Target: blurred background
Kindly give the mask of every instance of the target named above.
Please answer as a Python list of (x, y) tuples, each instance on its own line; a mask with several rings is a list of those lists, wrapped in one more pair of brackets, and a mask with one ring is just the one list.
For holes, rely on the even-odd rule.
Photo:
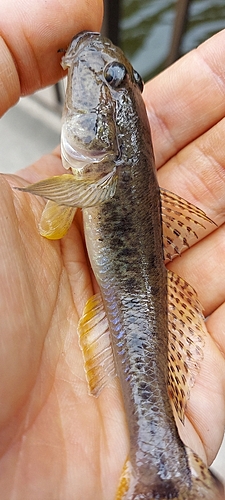
[[(103, 32), (122, 48), (133, 65), (145, 81), (155, 75), (182, 55), (194, 48), (214, 34), (225, 27), (225, 0), (141, 0), (105, 0), (105, 14), (103, 26)], [(64, 86), (61, 81), (57, 86), (50, 87), (26, 98), (22, 98), (16, 106), (8, 111), (0, 120), (0, 172), (12, 173), (30, 164), (46, 153), (50, 152), (60, 141), (61, 114), (64, 96)], [(225, 479), (225, 441), (213, 466), (214, 470), (218, 472), (223, 479)]]

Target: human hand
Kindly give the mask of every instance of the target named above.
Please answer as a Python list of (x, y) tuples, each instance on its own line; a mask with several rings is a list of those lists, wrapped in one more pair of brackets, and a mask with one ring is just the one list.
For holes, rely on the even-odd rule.
[[(0, 475), (0, 491), (4, 492), (1, 498), (6, 499), (14, 494), (15, 499), (87, 499), (100, 500), (113, 499), (122, 467), (128, 451), (128, 443), (124, 418), (117, 382), (104, 390), (97, 399), (88, 396), (82, 358), (78, 345), (76, 334), (77, 323), (87, 299), (93, 294), (94, 281), (87, 262), (80, 213), (76, 218), (67, 236), (59, 242), (47, 241), (38, 235), (37, 226), (44, 204), (43, 200), (12, 191), (6, 181), (15, 186), (15, 176), (2, 176), (0, 189), (2, 194), (2, 237), (0, 245), (1, 266), (0, 270), (4, 289), (1, 300), (1, 318), (2, 346), (0, 351), (1, 381), (0, 389), (4, 408), (0, 411), (2, 471)], [(188, 417), (195, 422), (195, 434), (187, 421), (188, 439), (193, 442), (193, 448), (202, 453), (210, 449), (212, 454), (216, 452), (224, 427), (224, 360), (212, 343), (206, 342), (205, 359), (201, 373), (191, 394)], [(158, 136), (159, 125), (156, 119), (152, 118), (156, 147), (164, 156), (163, 160), (156, 159), (159, 166), (166, 165), (158, 173), (163, 175), (161, 184), (190, 199), (192, 193), (185, 187), (184, 191), (166, 181), (167, 160), (188, 143), (193, 155), (196, 148), (192, 141), (204, 132), (200, 127), (195, 137), (190, 133), (191, 115), (176, 150), (171, 153), (171, 142), (164, 143), (164, 135)], [(58, 150), (19, 174), (30, 183), (63, 172)], [(207, 242), (207, 238), (188, 251), (173, 263), (173, 268), (178, 272), (180, 263), (185, 262), (182, 276), (198, 289), (203, 306), (207, 305), (204, 295), (191, 279), (191, 271), (193, 267), (192, 252)], [(152, 105), (157, 101), (157, 114), (165, 114), (166, 108), (160, 90), (166, 88), (167, 78), (166, 73), (152, 82), (146, 87), (145, 97), (153, 95)], [(213, 418), (214, 439), (208, 438), (207, 426), (204, 433), (201, 417), (202, 403), (199, 398), (199, 390), (204, 403), (208, 405), (209, 419), (212, 397), (210, 383), (218, 413)], [(179, 62), (174, 68), (172, 74), (178, 75), (177, 88), (182, 75)], [(216, 43), (211, 39), (211, 57), (215, 59)], [(188, 101), (194, 114), (193, 98), (191, 93)], [(181, 135), (181, 126), (177, 117), (177, 134)], [(198, 434), (204, 437), (204, 448), (197, 438)], [(170, 99), (171, 91), (169, 87), (165, 100)], [(24, 181), (17, 178), (16, 184), (24, 185)], [(211, 125), (209, 110), (206, 122)], [(213, 372), (208, 380), (207, 375), (209, 368)], [(210, 366), (214, 361), (217, 372)], [(208, 82), (212, 78), (209, 71)], [(197, 274), (198, 265), (193, 274)], [(149, 97), (148, 105), (151, 110)]]
[(219, 227), (211, 226), (212, 232), (167, 266), (181, 276), (195, 288), (203, 308), (209, 335), (204, 348), (204, 360), (194, 386), (191, 390), (190, 400), (187, 407), (185, 428), (178, 421), (178, 426), (182, 439), (201, 456), (209, 464), (213, 461), (223, 438), (225, 425), (225, 326), (225, 298), (224, 275), (225, 271), (223, 253), (224, 249), (225, 169), (225, 154), (223, 144), (223, 139), (225, 128), (225, 118), (224, 95), (225, 91), (224, 68), (225, 57), (221, 47), (225, 38), (225, 31), (222, 31), (188, 54), (145, 86), (144, 97), (151, 126), (159, 183), (163, 187), (176, 193), (202, 209)]

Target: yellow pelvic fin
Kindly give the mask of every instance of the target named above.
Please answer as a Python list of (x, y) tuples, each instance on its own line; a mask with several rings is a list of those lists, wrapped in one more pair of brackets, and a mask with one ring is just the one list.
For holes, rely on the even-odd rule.
[(79, 342), (83, 354), (85, 370), (90, 394), (98, 396), (102, 389), (109, 383), (110, 379), (116, 376), (113, 354), (112, 348), (110, 340), (110, 335), (108, 322), (104, 308), (103, 302), (100, 294), (96, 294), (87, 301), (83, 314), (79, 322), (78, 327)]
[(212, 224), (216, 224), (205, 214), (205, 212), (178, 196), (160, 187), (162, 219), (163, 240), (164, 250), (164, 258), (165, 262), (171, 261), (175, 256), (181, 254), (186, 249), (194, 244), (201, 234), (205, 234)]
[(76, 179), (74, 175), (70, 174), (64, 174), (59, 176), (55, 176), (30, 185), (24, 188), (14, 188), (21, 191), (40, 196), (53, 201), (59, 205), (64, 205), (64, 206), (85, 208), (97, 205), (108, 200), (114, 196), (117, 184), (117, 176), (114, 170), (103, 177), (95, 181), (86, 180), (88, 181)]
[(202, 499), (213, 500), (224, 500), (224, 488), (221, 482), (211, 472), (197, 454), (187, 447), (186, 446), (186, 451), (188, 456), (189, 464), (192, 476), (192, 486), (190, 494), (190, 500)]
[(42, 213), (41, 219), (39, 225), (39, 230), (40, 234), (48, 239), (54, 240), (59, 239), (65, 236), (71, 225), (76, 211), (78, 209), (71, 207), (66, 207), (62, 205), (59, 205), (54, 202), (49, 200), (46, 205)]
[(204, 337), (206, 333), (206, 329), (202, 312), (202, 308), (195, 291), (187, 282), (172, 272), (168, 270), (168, 320), (169, 334), (168, 357), (169, 368), (168, 383), (168, 391), (178, 415), (179, 419), (184, 423), (184, 414), (186, 406), (190, 393), (190, 389), (194, 384), (196, 375), (199, 371), (201, 362), (203, 358)]

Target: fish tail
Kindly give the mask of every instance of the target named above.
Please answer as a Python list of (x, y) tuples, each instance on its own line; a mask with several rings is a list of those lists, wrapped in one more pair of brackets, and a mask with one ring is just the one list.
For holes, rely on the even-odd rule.
[(190, 493), (190, 500), (200, 499), (211, 500), (224, 500), (224, 487), (220, 480), (219, 480), (205, 464), (197, 454), (190, 449), (191, 448), (186, 447), (186, 451), (188, 456), (189, 465), (191, 472), (192, 481), (192, 485)]
[(186, 484), (182, 485), (182, 491), (180, 491), (172, 477), (165, 480), (162, 480), (157, 473), (154, 480), (150, 479), (150, 473), (148, 478), (146, 474), (143, 476), (132, 466), (131, 462), (128, 458), (124, 465), (116, 495), (115, 500), (185, 500), (189, 499), (187, 486)]
[(185, 447), (188, 459), (191, 475), (190, 489), (187, 492), (186, 485), (180, 491), (172, 486), (174, 481), (163, 483), (157, 481), (158, 484), (147, 485), (142, 482), (140, 476), (137, 475), (128, 457), (123, 468), (118, 488), (116, 494), (115, 500), (171, 500), (223, 500), (225, 499), (223, 486), (219, 479), (211, 472), (197, 454), (187, 447)]

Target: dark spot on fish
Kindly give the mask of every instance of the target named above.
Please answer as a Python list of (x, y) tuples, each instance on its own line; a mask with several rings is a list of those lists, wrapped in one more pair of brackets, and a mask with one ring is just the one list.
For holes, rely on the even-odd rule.
[(182, 357), (180, 352), (178, 350), (177, 355), (178, 358), (180, 362), (181, 361)]
[(179, 341), (179, 345), (182, 350), (184, 347), (184, 346), (183, 342)]
[[(186, 362), (185, 361), (183, 365), (186, 372), (187, 374), (188, 372), (188, 366)], [(183, 374), (183, 376), (184, 376), (184, 375)], [(185, 378), (185, 380), (186, 380), (186, 379)]]
[(180, 391), (182, 398), (185, 398), (185, 393), (183, 389), (181, 388), (180, 387)]
[(170, 346), (173, 351), (175, 351), (175, 347), (173, 343), (171, 343)]
[(129, 248), (125, 247), (121, 249), (119, 253), (119, 256), (124, 257), (129, 257), (133, 255), (134, 254), (134, 250), (131, 248)]
[(168, 481), (163, 481), (163, 483), (156, 485), (152, 492), (152, 497), (156, 500), (165, 499), (169, 500), (180, 497), (179, 496), (179, 492), (172, 481), (170, 480), (166, 480)]

